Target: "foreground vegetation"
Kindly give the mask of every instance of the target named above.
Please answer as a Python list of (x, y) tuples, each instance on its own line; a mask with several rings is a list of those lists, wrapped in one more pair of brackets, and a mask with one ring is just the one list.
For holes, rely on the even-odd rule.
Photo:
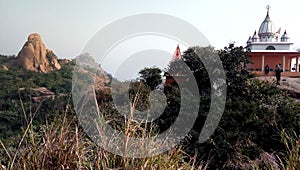
[[(300, 106), (289, 96), (288, 92), (279, 89), (274, 82), (267, 83), (258, 81), (244, 69), (244, 65), (248, 63), (247, 52), (241, 47), (230, 46), (222, 50), (215, 50), (211, 47), (193, 47), (183, 53), (183, 61), (189, 66), (193, 75), (186, 74), (185, 76), (195, 76), (198, 87), (201, 92), (200, 100), (201, 104), (196, 122), (189, 134), (181, 143), (181, 145), (161, 155), (147, 158), (126, 158), (104, 151), (86, 135), (79, 124), (73, 109), (70, 95), (73, 63), (64, 66), (61, 70), (46, 74), (42, 74), (15, 69), (0, 72), (1, 77), (4, 81), (0, 90), (1, 107), (0, 114), (1, 134), (0, 164), (7, 169), (135, 169), (296, 169), (300, 169), (299, 143), (300, 111)], [(218, 127), (213, 135), (205, 143), (198, 143), (198, 137), (207, 116), (211, 100), (210, 96), (211, 88), (207, 71), (202, 63), (194, 52), (207, 57), (214, 55), (220, 56), (226, 75), (227, 95), (225, 110)], [(30, 89), (36, 87), (46, 87), (57, 94), (55, 100), (45, 99), (40, 102), (32, 102), (31, 98), (35, 95)], [(119, 123), (117, 128), (126, 131), (127, 128), (132, 129), (114, 108), (106, 104), (104, 109), (109, 112), (105, 120), (110, 121), (118, 119)], [(171, 119), (162, 124), (157, 124), (155, 133), (159, 133), (172, 124), (173, 120), (176, 119), (176, 113), (167, 110), (166, 116), (159, 118), (164, 120)], [(147, 69), (143, 71), (142, 81), (132, 85), (132, 96), (136, 96), (136, 89), (139, 83), (158, 82), (148, 85), (152, 91), (160, 81), (147, 80)], [(116, 96), (122, 96), (126, 86), (120, 82), (118, 87), (120, 88)], [(172, 68), (182, 68), (179, 63), (173, 62), (167, 70), (172, 73)], [(165, 94), (177, 90), (176, 83), (171, 89), (165, 88)], [(22, 93), (18, 90), (23, 87), (28, 90)], [(167, 107), (177, 108), (177, 102)], [(141, 108), (148, 107), (142, 102)], [(180, 73), (187, 73), (184, 69)], [(58, 96), (62, 93), (67, 95)]]
[[(196, 169), (195, 166), (196, 161), (195, 159), (185, 162), (184, 159), (189, 157), (181, 148), (175, 148), (161, 155), (148, 158), (124, 158), (105, 151), (90, 140), (80, 128), (74, 118), (66, 115), (69, 110), (66, 110), (51, 123), (43, 125), (38, 130), (30, 124), (28, 126), (25, 130), (23, 135), (15, 147), (5, 147), (2, 143), (2, 154), (0, 164), (2, 168), (13, 169), (116, 169), (186, 169)], [(197, 169), (206, 168), (202, 165), (197, 167)]]

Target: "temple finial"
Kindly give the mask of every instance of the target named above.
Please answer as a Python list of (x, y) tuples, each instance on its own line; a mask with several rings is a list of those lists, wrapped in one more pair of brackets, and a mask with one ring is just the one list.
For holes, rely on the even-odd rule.
[(271, 7), (272, 6), (268, 5), (266, 6), (267, 12), (267, 18), (269, 15), (269, 11)]

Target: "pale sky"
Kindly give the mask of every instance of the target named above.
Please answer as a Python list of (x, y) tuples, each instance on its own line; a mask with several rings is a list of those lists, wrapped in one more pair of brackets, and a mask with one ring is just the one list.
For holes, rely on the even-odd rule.
[[(191, 0), (187, 1), (179, 0), (153, 0), (149, 1), (139, 0), (90, 0), (84, 1), (80, 0), (50, 0), (46, 1), (36, 0), (0, 0), (0, 21), (1, 25), (0, 38), (0, 54), (10, 55), (17, 54), (22, 47), (30, 33), (36, 32), (40, 34), (47, 48), (51, 49), (56, 53), (59, 58), (74, 58), (79, 55), (87, 42), (98, 31), (105, 26), (121, 18), (135, 14), (150, 13), (157, 13), (171, 15), (186, 21), (193, 25), (206, 36), (210, 43), (217, 49), (221, 49), (229, 43), (235, 41), (238, 46), (244, 46), (249, 36), (253, 34), (259, 27), (266, 15), (266, 5), (271, 5), (270, 16), (275, 25), (275, 29), (281, 28), (281, 35), (286, 29), (291, 41), (295, 43), (294, 47), (300, 47), (300, 15), (299, 10), (300, 4), (300, 0), (253, 0), (249, 1), (237, 0), (209, 0), (205, 1), (199, 0)], [(174, 44), (174, 50), (178, 44)]]

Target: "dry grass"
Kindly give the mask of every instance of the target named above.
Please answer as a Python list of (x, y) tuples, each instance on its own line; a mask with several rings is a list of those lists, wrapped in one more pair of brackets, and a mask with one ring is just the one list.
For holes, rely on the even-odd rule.
[[(0, 160), (8, 160), (6, 161), (0, 161), (0, 169), (53, 169), (134, 169), (138, 170), (151, 169), (201, 169), (206, 169), (207, 165), (196, 165), (196, 159), (191, 157), (185, 153), (179, 148), (174, 148), (158, 156), (142, 158), (126, 158), (111, 153), (104, 150), (91, 141), (72, 118), (68, 118), (67, 115), (70, 105), (68, 105), (60, 117), (57, 117), (55, 121), (44, 125), (37, 130), (32, 124), (35, 114), (30, 114), (29, 122), (25, 130), (21, 139), (18, 143), (18, 147), (15, 148), (4, 146), (0, 139), (0, 145), (2, 149), (2, 154), (7, 156), (0, 158)], [(127, 137), (139, 128), (132, 126), (132, 122), (129, 121), (125, 123), (127, 125), (126, 133)]]
[(282, 168), (283, 166), (285, 170), (299, 170), (300, 168), (300, 153), (299, 155), (300, 141), (299, 136), (294, 132), (289, 132), (285, 130), (284, 129), (281, 133), (282, 141), (284, 144), (286, 148), (286, 152), (284, 157), (281, 161)]
[[(162, 154), (153, 157), (135, 158), (130, 158), (122, 157), (106, 151), (90, 140), (78, 125), (74, 118), (67, 117), (67, 113), (69, 113), (70, 105), (67, 105), (67, 107), (55, 121), (45, 124), (37, 130), (32, 123), (36, 112), (30, 115), (27, 119), (28, 124), (16, 147), (11, 147), (5, 146), (0, 139), (0, 154), (0, 169), (38, 169), (94, 169), (120, 169), (125, 170), (129, 169), (140, 170), (151, 170), (180, 169), (185, 170), (204, 169), (208, 169), (208, 163), (203, 162), (199, 164), (199, 160), (196, 160), (196, 156), (191, 156), (185, 153), (180, 147), (174, 148)], [(274, 153), (271, 154), (266, 152), (262, 153), (256, 160), (250, 160), (249, 158), (241, 156), (241, 160), (228, 160), (228, 167), (247, 169), (275, 169), (296, 170), (300, 169), (300, 161), (299, 150), (300, 144), (298, 136), (294, 133), (289, 133), (286, 131), (282, 131), (282, 141), (286, 147), (286, 152), (279, 156)], [(130, 118), (125, 123), (125, 134), (127, 138), (133, 136), (137, 133), (143, 137), (149, 137), (149, 132), (139, 126), (141, 125), (132, 122)], [(130, 116), (133, 116), (133, 111), (138, 100), (134, 100)], [(128, 140), (124, 140), (124, 149), (126, 153)], [(99, 134), (102, 133), (100, 128)]]
[(260, 169), (269, 170), (299, 170), (300, 168), (300, 157), (299, 153), (300, 143), (299, 137), (292, 131), (282, 130), (281, 133), (281, 139), (286, 148), (287, 149), (283, 152), (275, 152), (271, 153), (265, 152), (261, 153), (259, 157), (254, 160), (252, 160), (245, 156), (241, 155), (240, 155), (238, 159), (232, 160), (228, 160), (227, 164), (226, 166), (231, 168), (232, 169), (249, 169), (262, 170)]

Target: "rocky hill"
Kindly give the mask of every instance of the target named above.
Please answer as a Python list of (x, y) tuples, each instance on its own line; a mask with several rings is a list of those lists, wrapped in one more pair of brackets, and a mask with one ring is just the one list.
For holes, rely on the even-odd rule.
[(23, 46), (20, 52), (18, 53), (17, 58), (13, 64), (14, 65), (20, 66), (24, 68), (26, 70), (35, 71), (45, 73), (55, 70), (57, 70), (61, 69), (61, 65), (60, 65), (56, 56), (51, 50), (47, 49), (45, 45), (42, 40), (40, 35), (36, 33), (33, 33), (29, 35), (27, 40)]

